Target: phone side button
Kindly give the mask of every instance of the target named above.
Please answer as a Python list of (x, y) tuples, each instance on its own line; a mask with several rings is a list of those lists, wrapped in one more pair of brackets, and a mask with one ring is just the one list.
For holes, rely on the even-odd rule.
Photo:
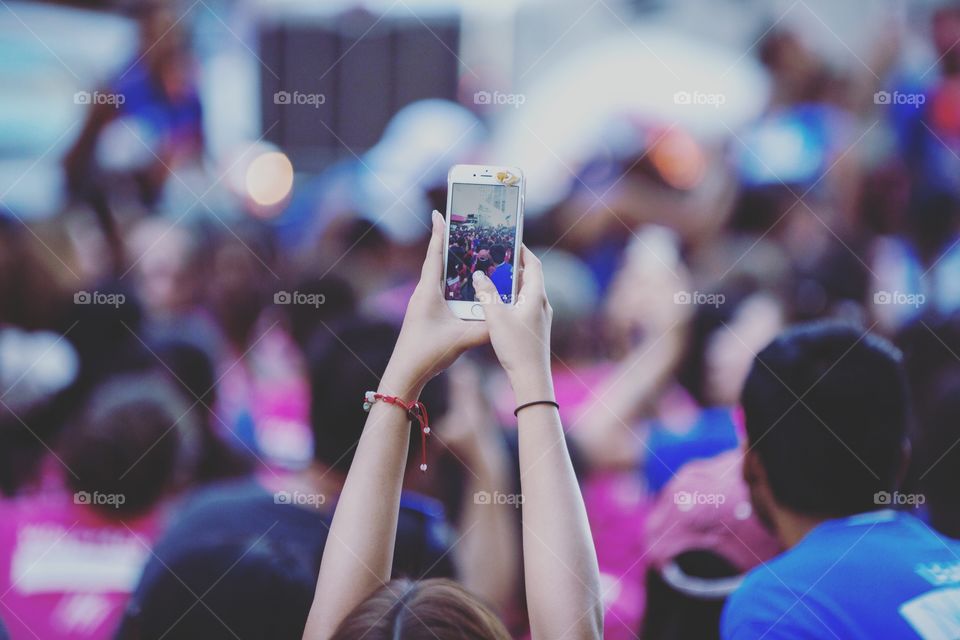
[(474, 304), (471, 308), (472, 315), (476, 318), (484, 318), (483, 308), (481, 304)]

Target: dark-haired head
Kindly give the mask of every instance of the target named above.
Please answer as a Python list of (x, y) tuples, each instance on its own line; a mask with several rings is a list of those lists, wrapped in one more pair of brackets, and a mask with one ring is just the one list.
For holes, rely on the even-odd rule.
[(292, 337), (304, 349), (313, 335), (323, 329), (323, 325), (334, 322), (340, 318), (353, 314), (357, 303), (355, 291), (348, 280), (336, 274), (332, 273), (319, 277), (304, 277), (297, 282), (293, 289), (299, 294), (312, 295), (317, 304), (294, 304), (281, 307), (288, 315)]
[(276, 291), (276, 272), (281, 269), (279, 262), (282, 255), (278, 250), (274, 230), (266, 224), (252, 220), (244, 220), (235, 225), (228, 234), (221, 234), (213, 250), (211, 276), (208, 285), (210, 307), (215, 318), (229, 341), (237, 346), (246, 346), (247, 342), (253, 335), (255, 325), (262, 311)]
[(815, 518), (838, 517), (877, 509), (876, 492), (894, 490), (904, 465), (904, 443), (907, 432), (908, 394), (899, 351), (885, 340), (854, 326), (832, 322), (818, 322), (789, 329), (758, 354), (741, 394), (750, 448), (743, 468), (759, 513), (769, 516), (772, 507)]
[(506, 257), (506, 249), (503, 245), (499, 244), (494, 244), (490, 249), (490, 255), (493, 262), (496, 265), (503, 263)]
[(216, 375), (213, 362), (205, 350), (193, 340), (180, 337), (171, 337), (158, 340), (151, 348), (151, 356), (163, 364), (157, 369), (160, 375), (170, 374), (168, 378), (171, 384), (178, 385), (192, 406), (182, 420), (195, 420), (199, 431), (200, 452), (197, 461), (195, 480), (201, 482), (216, 479), (246, 475), (253, 469), (253, 460), (249, 453), (238, 446), (231, 436), (222, 436), (215, 425), (219, 418), (215, 418), (214, 407), (216, 403)]
[(316, 577), (291, 552), (265, 539), (246, 541), (203, 541), (151, 576), (150, 581), (141, 583), (129, 605), (116, 640), (182, 640), (204, 639), (297, 640), (301, 638), (313, 596)]
[(84, 498), (78, 499), (109, 515), (134, 515), (147, 511), (173, 490), (187, 481), (194, 470), (200, 447), (199, 427), (180, 391), (159, 375), (128, 374), (110, 379), (95, 389), (79, 420), (64, 431), (59, 454), (67, 470), (67, 481), (73, 491)]
[(431, 579), (422, 581), (394, 580), (379, 589), (352, 612), (341, 624), (331, 640), (397, 640), (507, 640), (511, 637), (500, 620), (484, 603), (456, 583), (445, 579)]
[[(314, 459), (323, 465), (345, 474), (349, 469), (355, 449), (367, 416), (362, 407), (365, 392), (378, 389), (379, 379), (386, 367), (399, 334), (398, 328), (388, 323), (353, 317), (316, 334), (307, 351), (311, 394), (311, 422), (315, 442)], [(431, 419), (435, 419), (447, 412), (446, 379), (440, 375), (428, 383), (421, 394), (420, 400), (427, 406)], [(410, 447), (411, 459), (421, 451), (418, 436)], [(411, 439), (417, 434), (411, 428)]]

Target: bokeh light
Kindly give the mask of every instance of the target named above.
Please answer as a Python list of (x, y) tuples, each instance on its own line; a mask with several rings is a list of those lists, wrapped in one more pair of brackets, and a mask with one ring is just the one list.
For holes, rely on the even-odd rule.
[(245, 181), (247, 193), (255, 204), (267, 207), (275, 205), (282, 201), (290, 194), (293, 184), (294, 173), (291, 161), (284, 153), (277, 151), (269, 151), (259, 155), (247, 166)]

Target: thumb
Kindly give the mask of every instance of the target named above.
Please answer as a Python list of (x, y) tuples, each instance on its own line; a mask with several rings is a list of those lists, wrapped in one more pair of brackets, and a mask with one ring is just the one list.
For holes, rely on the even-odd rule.
[(476, 294), (475, 295), (476, 301), (482, 304), (486, 307), (495, 307), (504, 304), (493, 282), (481, 271), (475, 271), (472, 276)]
[(424, 261), (421, 274), (421, 282), (425, 282), (439, 289), (442, 283), (443, 265), (443, 251), (445, 224), (442, 214), (434, 210), (432, 214), (432, 229), (427, 254)]

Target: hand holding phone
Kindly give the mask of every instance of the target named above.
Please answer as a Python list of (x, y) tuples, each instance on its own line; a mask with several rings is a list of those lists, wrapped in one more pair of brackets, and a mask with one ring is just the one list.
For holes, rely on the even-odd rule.
[(497, 296), (494, 283), (481, 273), (474, 274), (474, 279), (482, 298), (491, 344), (513, 387), (518, 405), (537, 400), (554, 400), (554, 392), (551, 374), (550, 332), (552, 321), (552, 309), (546, 297), (541, 262), (527, 247), (521, 246), (521, 263), (523, 267), (523, 282), (517, 303), (512, 305), (505, 304), (501, 297)]
[(466, 322), (452, 314), (443, 299), (441, 275), (445, 227), (442, 215), (434, 210), (432, 217), (433, 228), (420, 279), (409, 301), (397, 342), (378, 391), (414, 402), (427, 381), (455, 361), (460, 354), (489, 340), (487, 329), (484, 323)]
[(480, 165), (454, 165), (448, 175), (448, 189), (444, 254), (444, 298), (457, 317), (469, 320), (484, 320), (483, 306), (478, 302), (473, 274), (479, 272), (489, 278), (496, 288), (499, 299), (508, 304), (515, 304), (518, 284), (518, 269), (522, 239), (523, 200), (525, 186), (522, 171), (516, 168)]

